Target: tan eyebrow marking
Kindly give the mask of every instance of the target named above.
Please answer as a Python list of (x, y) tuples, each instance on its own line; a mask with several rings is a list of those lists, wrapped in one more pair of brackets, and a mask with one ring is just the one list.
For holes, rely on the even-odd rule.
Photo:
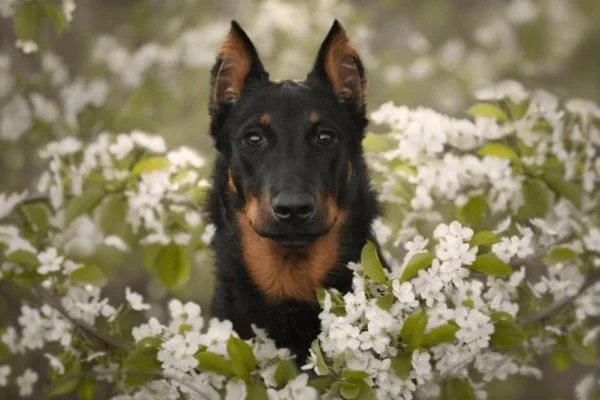
[(309, 120), (312, 124), (316, 124), (320, 119), (320, 115), (315, 111), (311, 111), (309, 115)]
[(266, 126), (270, 125), (272, 118), (270, 114), (266, 112), (262, 114), (259, 120), (259, 123), (262, 125)]

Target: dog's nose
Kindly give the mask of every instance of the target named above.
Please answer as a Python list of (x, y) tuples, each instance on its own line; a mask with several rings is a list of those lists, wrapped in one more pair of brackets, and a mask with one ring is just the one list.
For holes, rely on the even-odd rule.
[(287, 223), (303, 223), (310, 219), (314, 213), (315, 209), (315, 202), (313, 197), (308, 194), (290, 193), (283, 192), (277, 195), (272, 199), (272, 207), (275, 215), (279, 221)]

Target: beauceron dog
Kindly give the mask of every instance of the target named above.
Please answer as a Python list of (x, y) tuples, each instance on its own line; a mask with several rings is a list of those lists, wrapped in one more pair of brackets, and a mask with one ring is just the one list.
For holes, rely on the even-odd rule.
[(371, 224), (378, 211), (376, 196), (371, 188), (361, 145), (367, 123), (365, 104), (367, 82), (362, 62), (341, 25), (335, 21), (321, 46), (312, 70), (303, 81), (271, 81), (251, 40), (234, 20), (228, 35), (221, 46), (211, 74), (211, 89), (209, 105), (211, 135), (218, 154), (214, 166), (214, 183), (210, 196), (208, 213), (216, 228), (212, 245), (216, 259), (216, 285), (211, 311), (217, 318), (231, 320), (237, 333), (244, 338), (252, 337), (252, 324), (265, 329), (278, 346), (292, 349), (301, 364), (320, 329), (318, 316), (320, 308), (316, 300), (316, 289), (320, 287), (336, 288), (343, 293), (351, 289), (352, 271), (347, 268), (348, 261), (359, 261), (362, 247), (371, 236)]

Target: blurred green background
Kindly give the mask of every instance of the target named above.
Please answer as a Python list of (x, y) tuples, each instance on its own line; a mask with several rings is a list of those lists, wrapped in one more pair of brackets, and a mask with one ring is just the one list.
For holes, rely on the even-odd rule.
[[(207, 127), (208, 72), (231, 19), (238, 20), (253, 40), (272, 78), (302, 78), (309, 71), (317, 50), (334, 18), (338, 18), (349, 32), (364, 61), (369, 75), (369, 110), (374, 110), (385, 101), (414, 106), (427, 106), (459, 117), (473, 99), (473, 91), (503, 79), (517, 79), (530, 88), (542, 88), (564, 97), (581, 97), (599, 101), (600, 93), (600, 0), (506, 0), (352, 1), (320, 0), (294, 1), (274, 0), (256, 1), (212, 0), (78, 0), (72, 24), (59, 36), (49, 24), (42, 23), (35, 34), (40, 50), (27, 56), (17, 49), (11, 19), (0, 17), (0, 191), (29, 189), (35, 192), (35, 177), (46, 166), (36, 158), (37, 148), (54, 139), (74, 135), (85, 141), (104, 131), (116, 133), (138, 129), (163, 135), (170, 146), (186, 145), (197, 149), (210, 161), (213, 155)], [(122, 296), (125, 286), (150, 294), (152, 302), (160, 305), (168, 295), (198, 301), (207, 311), (212, 285), (210, 254), (202, 254), (188, 284), (171, 294), (149, 276), (136, 260), (125, 268), (115, 264), (119, 278), (108, 287), (109, 295)], [(549, 366), (543, 381), (500, 382), (491, 386), (490, 399), (533, 399), (572, 398), (572, 387), (581, 370), (559, 375)], [(0, 314), (12, 319), (16, 293), (0, 294)], [(88, 240), (93, 241), (95, 233), (90, 228)], [(103, 254), (107, 265), (111, 254)], [(209, 161), (204, 171), (209, 177)]]

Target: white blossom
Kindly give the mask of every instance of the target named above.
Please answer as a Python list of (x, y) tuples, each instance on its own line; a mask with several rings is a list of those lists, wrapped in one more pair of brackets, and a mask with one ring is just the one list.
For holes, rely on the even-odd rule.
[(143, 303), (143, 297), (138, 293), (131, 291), (129, 287), (126, 287), (126, 293), (125, 297), (127, 301), (133, 310), (137, 311), (148, 310), (152, 307), (148, 304)]
[(19, 395), (23, 397), (29, 396), (33, 394), (34, 386), (38, 379), (38, 374), (31, 369), (26, 369), (23, 374), (17, 377), (16, 382), (19, 389)]
[(25, 191), (21, 193), (14, 193), (8, 196), (4, 193), (0, 193), (0, 220), (10, 214), (15, 207), (17, 205), (27, 196), (27, 192)]
[(8, 382), (8, 378), (11, 373), (11, 367), (8, 365), (0, 365), (0, 387), (6, 386)]
[(64, 374), (65, 370), (64, 366), (60, 360), (49, 353), (45, 353), (44, 356), (48, 359), (51, 369), (60, 375)]
[(62, 264), (64, 261), (64, 257), (58, 255), (57, 248), (51, 247), (42, 252), (39, 253), (37, 257), (40, 264), (37, 271), (41, 274), (48, 274), (48, 273), (60, 271)]
[(305, 400), (318, 399), (318, 391), (315, 389), (307, 385), (308, 379), (308, 375), (305, 374), (301, 374), (292, 380), (282, 389), (278, 391), (274, 389), (268, 389), (268, 396), (269, 400)]

